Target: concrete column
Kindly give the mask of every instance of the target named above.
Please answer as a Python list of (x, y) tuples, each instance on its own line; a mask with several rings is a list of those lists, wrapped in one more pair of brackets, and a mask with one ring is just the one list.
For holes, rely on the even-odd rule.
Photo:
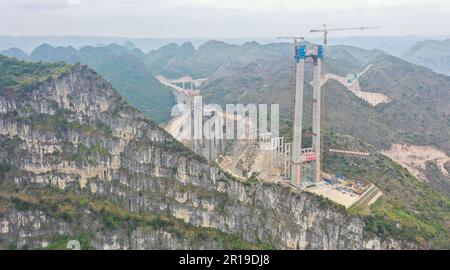
[(277, 166), (282, 167), (283, 165), (282, 166), (283, 162), (283, 156), (285, 155), (284, 150), (284, 137), (280, 137), (280, 141), (278, 147), (278, 154), (279, 152), (278, 163), (279, 165)]
[(194, 108), (193, 115), (194, 113), (194, 121), (193, 125), (194, 131), (194, 139), (201, 140), (203, 139), (203, 110), (202, 97), (200, 96), (194, 96), (193, 106)]
[(284, 161), (283, 159), (284, 165), (284, 176), (287, 180), (290, 176), (290, 168), (291, 162), (290, 164), (291, 147), (291, 143), (287, 143), (285, 144), (284, 145)]
[(221, 151), (224, 155), (226, 151), (226, 146), (227, 142), (225, 136), (224, 137), (221, 141)]
[(188, 95), (188, 106), (189, 110), (193, 111), (193, 100), (194, 96), (189, 94)]
[(271, 155), (271, 165), (272, 167), (276, 167), (275, 156), (276, 142), (276, 138), (272, 138), (271, 141), (271, 147), (270, 151)]
[(314, 62), (314, 66), (313, 97), (313, 134), (314, 132), (313, 141), (313, 150), (316, 156), (316, 160), (315, 181), (320, 183), (321, 169), (321, 81), (320, 83), (321, 77), (321, 59), (319, 58)]
[(300, 164), (301, 158), (302, 134), (303, 103), (304, 85), (304, 67), (305, 59), (300, 59), (296, 65), (296, 82), (295, 93), (294, 116), (294, 132), (292, 150), (291, 180), (295, 183), (299, 184), (301, 180), (301, 168)]
[(219, 140), (218, 138), (214, 138), (213, 141), (213, 160), (214, 160), (218, 157), (219, 151)]

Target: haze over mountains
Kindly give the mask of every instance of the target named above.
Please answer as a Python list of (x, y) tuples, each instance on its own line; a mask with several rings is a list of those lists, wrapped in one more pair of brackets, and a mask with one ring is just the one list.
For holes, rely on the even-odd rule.
[(62, 46), (63, 47), (72, 46), (77, 49), (79, 49), (85, 46), (105, 46), (112, 43), (120, 44), (124, 44), (129, 41), (136, 45), (141, 50), (144, 52), (155, 50), (163, 46), (171, 43), (175, 43), (179, 44), (189, 42), (193, 44), (193, 46), (197, 47), (206, 42), (215, 39), (234, 44), (241, 44), (251, 40), (253, 40), (264, 43), (277, 42), (276, 38), (272, 37), (224, 38), (193, 37), (179, 38), (141, 38), (119, 37), (106, 37), (84, 36), (22, 36), (0, 36), (0, 51), (6, 50), (15, 47), (25, 51), (28, 55), (36, 48), (44, 43), (50, 44), (51, 46), (58, 47)]
[[(72, 46), (77, 49), (87, 46), (104, 46), (112, 43), (123, 44), (129, 41), (136, 45), (138, 48), (144, 52), (155, 50), (165, 45), (172, 43), (180, 44), (186, 42), (190, 42), (197, 48), (202, 44), (210, 40), (218, 40), (233, 44), (240, 45), (249, 41), (255, 41), (266, 44), (280, 41), (273, 37), (253, 37), (241, 38), (197, 37), (175, 38), (141, 38), (119, 37), (72, 36), (0, 36), (0, 51), (16, 47), (28, 53), (30, 53), (37, 47), (44, 43), (57, 47), (62, 46)], [(329, 42), (330, 45), (347, 45), (360, 47), (366, 49), (381, 49), (393, 55), (400, 56), (412, 46), (418, 42), (432, 39), (432, 37), (416, 36), (406, 36), (402, 37), (390, 36), (351, 36), (347, 37), (330, 37)], [(322, 38), (319, 34), (318, 36), (310, 36), (306, 38), (313, 42), (320, 42)], [(445, 39), (445, 37), (434, 37), (434, 39), (439, 40)]]
[[(26, 36), (22, 37), (8, 36), (0, 36), (0, 50), (5, 55), (12, 56), (16, 55), (21, 59), (25, 57), (21, 52), (7, 51), (11, 49), (15, 50), (20, 49), (29, 55), (36, 48), (44, 43), (46, 43), (54, 47), (66, 47), (71, 46), (78, 50), (86, 46), (103, 47), (111, 43), (120, 44), (125, 44), (129, 42), (142, 51), (146, 53), (166, 45), (175, 43), (180, 44), (190, 42), (196, 49), (209, 40), (217, 40), (236, 45), (241, 45), (250, 41), (256, 41), (263, 44), (275, 43), (280, 41), (272, 37), (240, 38), (141, 38), (78, 36)], [(439, 73), (448, 75), (449, 70), (448, 59), (448, 41), (443, 37), (433, 39), (428, 37), (420, 36), (406, 36), (402, 37), (390, 36), (352, 36), (348, 37), (329, 37), (329, 45), (346, 45), (358, 47), (369, 50), (378, 49), (416, 64), (425, 66)], [(312, 36), (307, 39), (315, 43), (321, 43), (321, 37)]]
[(440, 41), (438, 40), (428, 40), (416, 43), (416, 44), (403, 54), (403, 57), (409, 61), (429, 68), (441, 74), (450, 75), (450, 39)]

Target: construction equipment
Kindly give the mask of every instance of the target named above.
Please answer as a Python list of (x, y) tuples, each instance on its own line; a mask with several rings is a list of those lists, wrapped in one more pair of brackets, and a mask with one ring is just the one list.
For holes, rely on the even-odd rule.
[(276, 38), (279, 39), (289, 39), (294, 41), (294, 45), (295, 47), (298, 43), (298, 40), (304, 40), (304, 37), (300, 36), (280, 36)]
[(354, 156), (365, 157), (369, 157), (370, 155), (370, 153), (368, 152), (364, 152), (348, 150), (338, 149), (329, 149), (328, 151), (331, 153), (346, 155)]
[(327, 28), (326, 24), (323, 24), (323, 28), (321, 29), (312, 29), (311, 28), (310, 33), (323, 33), (324, 35), (323, 43), (324, 49), (323, 67), (323, 74), (326, 74), (326, 67), (325, 63), (327, 50), (328, 40), (328, 33), (330, 32), (341, 31), (360, 30), (377, 29), (381, 27), (377, 26), (371, 26), (369, 27), (365, 26), (357, 27), (337, 28)]

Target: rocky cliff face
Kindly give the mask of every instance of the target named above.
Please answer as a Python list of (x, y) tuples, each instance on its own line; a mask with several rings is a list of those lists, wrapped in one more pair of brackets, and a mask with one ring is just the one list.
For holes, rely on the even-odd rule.
[(240, 182), (192, 153), (136, 110), (128, 106), (102, 78), (84, 66), (75, 66), (58, 75), (42, 80), (23, 91), (4, 85), (0, 97), (0, 159), (2, 192), (0, 198), (0, 248), (26, 247), (33, 248), (51, 247), (68, 237), (77, 237), (88, 243), (88, 247), (102, 249), (145, 249), (234, 248), (330, 249), (394, 248), (415, 247), (392, 239), (379, 239), (365, 234), (363, 220), (347, 213), (344, 209), (311, 194), (301, 193), (280, 185), (255, 182)]

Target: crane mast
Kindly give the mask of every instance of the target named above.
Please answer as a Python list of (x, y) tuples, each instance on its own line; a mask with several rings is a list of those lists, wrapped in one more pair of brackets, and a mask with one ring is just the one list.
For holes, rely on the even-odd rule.
[(338, 28), (327, 28), (324, 24), (322, 29), (314, 29), (310, 30), (310, 33), (324, 33), (324, 41), (323, 45), (326, 46), (328, 43), (328, 33), (331, 32), (340, 31), (359, 30), (376, 29), (380, 28), (378, 26), (372, 27), (368, 27), (364, 26), (358, 27)]

